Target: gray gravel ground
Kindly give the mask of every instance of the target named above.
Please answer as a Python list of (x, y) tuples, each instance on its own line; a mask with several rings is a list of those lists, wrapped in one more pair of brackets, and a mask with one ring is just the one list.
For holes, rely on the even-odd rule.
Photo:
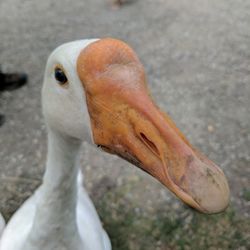
[[(0, 2), (0, 64), (8, 71), (26, 71), (29, 75), (29, 85), (14, 92), (6, 92), (0, 95), (0, 112), (6, 114), (7, 121), (0, 129), (0, 209), (7, 219), (40, 182), (43, 173), (46, 154), (46, 134), (41, 112), (40, 93), (44, 69), (47, 57), (54, 48), (65, 42), (77, 39), (99, 37), (115, 37), (127, 41), (137, 52), (145, 66), (152, 94), (159, 105), (170, 114), (192, 143), (221, 166), (229, 180), (232, 194), (231, 201), (236, 213), (245, 218), (250, 216), (250, 201), (243, 198), (245, 192), (250, 192), (250, 1), (240, 0), (195, 0), (191, 1), (181, 0), (140, 0), (127, 2), (120, 8), (113, 8), (110, 1), (98, 0), (62, 0), (58, 1), (6, 0)], [(181, 203), (149, 176), (114, 157), (104, 154), (96, 149), (85, 146), (83, 154), (86, 184), (95, 201), (108, 188), (125, 185), (124, 183), (137, 180), (141, 183), (130, 195), (141, 202), (140, 209), (157, 207), (163, 204), (178, 207)]]

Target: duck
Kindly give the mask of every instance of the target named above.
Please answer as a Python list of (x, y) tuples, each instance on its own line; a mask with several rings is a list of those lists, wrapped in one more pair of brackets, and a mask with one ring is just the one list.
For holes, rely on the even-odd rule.
[(135, 52), (127, 43), (115, 38), (100, 38), (79, 40), (63, 44), (54, 50), (48, 58), (45, 71), (42, 90), (42, 109), (48, 133), (48, 148), (46, 164), (46, 168), (41, 186), (22, 205), (14, 214), (3, 230), (0, 241), (0, 250), (111, 250), (110, 240), (99, 218), (95, 208), (83, 185), (83, 175), (80, 170), (80, 154), (83, 142), (96, 146), (108, 153), (116, 155), (146, 172), (161, 183), (186, 204), (203, 213), (217, 213), (225, 210), (229, 202), (229, 188), (227, 180), (222, 170), (214, 163), (192, 146), (168, 115), (156, 105), (149, 91), (145, 71), (143, 66)]

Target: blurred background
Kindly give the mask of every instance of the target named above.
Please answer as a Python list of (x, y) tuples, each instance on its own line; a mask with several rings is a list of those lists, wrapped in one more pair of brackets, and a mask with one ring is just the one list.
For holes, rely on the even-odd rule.
[(0, 113), (5, 113), (6, 121), (0, 128), (0, 210), (7, 220), (41, 182), (46, 158), (46, 133), (41, 111), (40, 93), (46, 60), (51, 51), (60, 44), (77, 39), (112, 37), (124, 40), (134, 48), (145, 66), (152, 95), (161, 108), (168, 112), (191, 142), (223, 169), (228, 179), (231, 190), (231, 205), (223, 214), (210, 216), (199, 214), (181, 203), (177, 198), (151, 177), (126, 162), (85, 145), (82, 156), (82, 165), (85, 175), (85, 184), (94, 202), (115, 250), (218, 249), (250, 249), (250, 28), (250, 1), (238, 0), (132, 0), (128, 1), (96, 0), (62, 0), (58, 1), (6, 0), (0, 2), (0, 63), (6, 71), (23, 71), (29, 74), (29, 83), (21, 89), (11, 92), (0, 93)]

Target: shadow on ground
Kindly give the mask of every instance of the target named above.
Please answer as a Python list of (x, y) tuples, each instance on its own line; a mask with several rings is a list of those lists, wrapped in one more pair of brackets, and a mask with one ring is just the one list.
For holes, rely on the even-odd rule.
[[(127, 184), (119, 187), (114, 187), (108, 179), (104, 177), (102, 184), (106, 183), (107, 188), (102, 195), (95, 197), (97, 208), (106, 229), (111, 238), (112, 244), (114, 250), (134, 250), (132, 249), (144, 250), (159, 249), (159, 250), (182, 249), (243, 249), (249, 249), (250, 245), (250, 219), (245, 219), (238, 217), (235, 213), (233, 206), (228, 207), (226, 211), (220, 214), (214, 215), (206, 215), (199, 213), (184, 205), (172, 205), (165, 202), (158, 205), (158, 209), (150, 212), (147, 208), (133, 199), (133, 196), (127, 195), (141, 187), (139, 181), (131, 181)], [(144, 212), (140, 211), (141, 206)]]

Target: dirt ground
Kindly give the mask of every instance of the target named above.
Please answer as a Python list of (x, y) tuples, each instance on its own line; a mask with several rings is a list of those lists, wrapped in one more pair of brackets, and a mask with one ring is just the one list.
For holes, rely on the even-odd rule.
[(29, 76), (29, 84), (16, 92), (3, 92), (0, 97), (0, 113), (6, 114), (6, 122), (0, 129), (0, 210), (7, 220), (41, 182), (46, 156), (46, 131), (41, 113), (40, 94), (44, 69), (47, 57), (53, 49), (62, 43), (77, 39), (103, 37), (114, 37), (124, 40), (134, 48), (145, 66), (151, 91), (159, 106), (170, 114), (178, 126), (195, 146), (221, 166), (228, 178), (231, 191), (231, 204), (225, 213), (212, 216), (202, 215), (185, 206), (174, 196), (151, 177), (118, 158), (106, 154), (85, 144), (82, 159), (86, 185), (113, 243), (113, 249), (124, 250), (151, 249), (250, 249), (250, 11), (250, 1), (240, 0), (178, 0), (149, 0), (125, 1), (121, 7), (114, 6), (112, 0), (63, 0), (59, 1), (6, 0), (0, 2), (0, 63), (6, 71), (26, 71)]

